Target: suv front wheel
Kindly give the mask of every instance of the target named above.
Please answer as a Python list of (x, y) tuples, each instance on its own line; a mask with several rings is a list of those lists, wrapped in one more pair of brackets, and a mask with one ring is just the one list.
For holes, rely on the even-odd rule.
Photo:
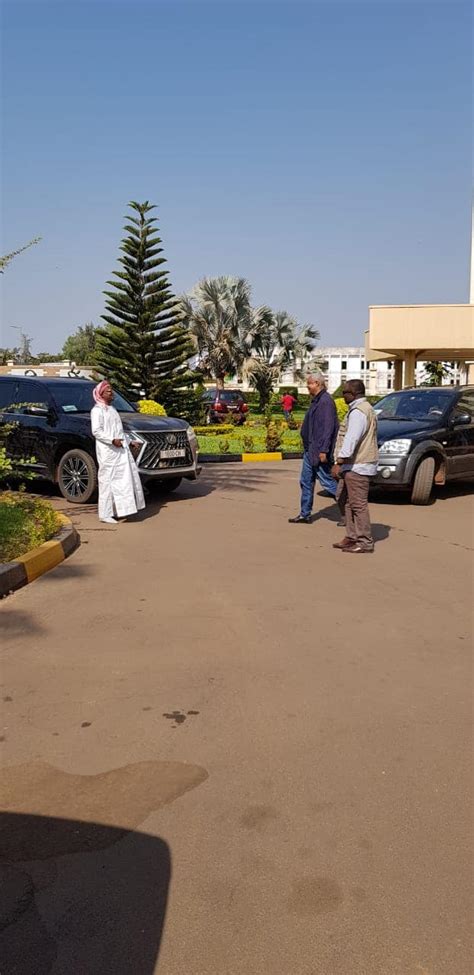
[(417, 468), (413, 482), (411, 494), (411, 503), (418, 505), (424, 505), (428, 504), (430, 499), (432, 490), (435, 470), (435, 461), (433, 457), (425, 457), (420, 463)]
[(91, 456), (80, 449), (72, 449), (63, 455), (59, 462), (58, 469), (58, 483), (60, 492), (65, 499), (72, 503), (86, 503), (91, 500), (97, 489), (97, 468), (95, 462)]

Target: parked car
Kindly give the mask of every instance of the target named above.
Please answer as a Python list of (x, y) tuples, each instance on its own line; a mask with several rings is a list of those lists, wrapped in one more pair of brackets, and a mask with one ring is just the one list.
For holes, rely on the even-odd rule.
[[(73, 503), (85, 503), (95, 495), (97, 487), (97, 464), (94, 439), (91, 431), (90, 412), (94, 403), (92, 395), (94, 383), (81, 379), (2, 376), (0, 380), (0, 426), (14, 422), (14, 427), (7, 441), (8, 455), (34, 459), (31, 469), (38, 477), (57, 483), (63, 497)], [(136, 459), (142, 482), (153, 481), (168, 491), (176, 490), (183, 477), (194, 481), (200, 473), (197, 460), (197, 440), (191, 426), (183, 420), (166, 417), (153, 417), (141, 414), (122, 396), (116, 393), (114, 404), (121, 416), (125, 432), (133, 435), (133, 439), (142, 445)]]
[(239, 425), (244, 424), (249, 408), (240, 391), (227, 389), (223, 390), (214, 388), (207, 390), (202, 397), (206, 413), (206, 424), (213, 424), (221, 422), (225, 422), (229, 419), (229, 415), (233, 415)]
[(379, 462), (374, 487), (411, 491), (411, 502), (420, 505), (429, 503), (433, 484), (442, 485), (449, 481), (474, 478), (474, 386), (440, 387), (412, 388), (388, 394), (374, 406), (378, 419)]

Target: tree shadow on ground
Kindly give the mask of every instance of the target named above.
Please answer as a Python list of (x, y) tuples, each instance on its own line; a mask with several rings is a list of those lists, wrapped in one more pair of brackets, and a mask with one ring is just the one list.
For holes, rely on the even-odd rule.
[(158, 514), (161, 508), (187, 500), (193, 500), (205, 497), (218, 490), (244, 490), (252, 492), (264, 490), (269, 478), (270, 470), (250, 470), (244, 465), (236, 463), (225, 465), (210, 465), (210, 469), (204, 469), (198, 480), (194, 481), (183, 480), (180, 485), (175, 491), (166, 493), (165, 489), (158, 486), (148, 485), (148, 491), (146, 499), (146, 508), (130, 518), (129, 522), (141, 521)]
[(6, 642), (10, 639), (28, 636), (39, 636), (45, 632), (44, 627), (31, 614), (15, 609), (10, 603), (11, 596), (2, 601), (2, 612), (0, 628), (2, 635), (2, 640)]
[[(146, 486), (146, 508), (135, 516), (131, 516), (130, 521), (143, 521), (158, 514), (162, 507), (171, 503), (205, 497), (217, 490), (242, 490), (253, 492), (264, 490), (270, 475), (278, 472), (274, 469), (282, 466), (277, 464), (267, 465), (266, 469), (258, 468), (238, 462), (231, 463), (203, 465), (201, 476), (195, 481), (183, 479), (178, 489), (174, 492), (167, 493), (164, 486), (160, 488), (149, 481)], [(38, 480), (28, 484), (28, 494), (51, 498), (57, 511), (71, 518), (94, 514), (98, 519), (96, 503), (78, 504), (69, 503), (60, 496), (57, 486), (47, 481)], [(97, 522), (97, 530), (111, 530)], [(79, 531), (91, 529), (79, 526)]]
[(18, 975), (48, 975), (53, 972), (81, 975), (96, 973), (103, 975), (153, 975), (160, 950), (171, 874), (171, 855), (167, 843), (160, 838), (140, 832), (89, 822), (9, 812), (0, 815), (0, 872), (2, 876), (0, 948), (3, 972)]
[(232, 463), (233, 464), (211, 465), (204, 469), (198, 482), (198, 490), (203, 494), (208, 494), (215, 490), (243, 490), (251, 492), (263, 491), (271, 477), (279, 473), (281, 469), (279, 463), (271, 463), (264, 467), (254, 467), (250, 464)]

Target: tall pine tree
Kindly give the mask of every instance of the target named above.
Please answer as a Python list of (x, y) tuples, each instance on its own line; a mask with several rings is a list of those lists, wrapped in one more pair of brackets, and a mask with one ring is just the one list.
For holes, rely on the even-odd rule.
[(133, 214), (125, 217), (127, 236), (123, 238), (120, 249), (124, 254), (118, 258), (121, 269), (113, 272), (114, 279), (107, 282), (113, 290), (105, 291), (107, 314), (101, 315), (107, 326), (98, 330), (96, 359), (97, 367), (118, 389), (135, 400), (143, 390), (146, 397), (157, 397), (175, 387), (187, 386), (194, 378), (188, 368), (188, 360), (192, 352), (187, 332), (178, 322), (176, 316), (176, 300), (170, 289), (167, 272), (161, 268), (165, 261), (157, 228), (157, 219), (148, 215), (155, 207), (146, 202), (140, 203), (132, 201), (129, 206)]

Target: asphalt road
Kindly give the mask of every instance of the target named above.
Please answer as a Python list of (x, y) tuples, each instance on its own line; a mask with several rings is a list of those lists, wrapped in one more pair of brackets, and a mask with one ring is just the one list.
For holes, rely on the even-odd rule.
[(5, 810), (0, 842), (6, 880), (3, 975), (357, 975), (471, 975), (471, 813), (473, 505), (468, 486), (443, 491), (434, 505), (422, 509), (387, 497), (371, 505), (377, 543), (374, 556), (346, 556), (330, 547), (341, 534), (332, 500), (319, 496), (312, 526), (289, 526), (287, 518), (298, 511), (297, 464), (210, 467), (198, 484), (184, 484), (171, 501), (150, 503), (142, 519), (114, 527), (99, 524), (93, 509), (72, 511), (82, 536), (82, 547), (67, 563), (2, 603), (3, 793)]

